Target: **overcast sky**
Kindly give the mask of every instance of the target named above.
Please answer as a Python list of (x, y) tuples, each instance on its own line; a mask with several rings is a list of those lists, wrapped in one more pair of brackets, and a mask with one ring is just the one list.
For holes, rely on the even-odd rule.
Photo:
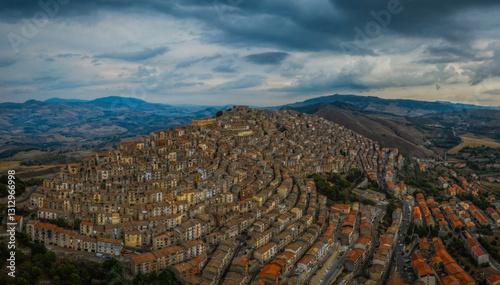
[(272, 0), (145, 0), (141, 1), (127, 0), (40, 0), (41, 6), (37, 0), (3, 0), (0, 5), (0, 101), (23, 102), (30, 99), (45, 100), (53, 97), (79, 99), (92, 99), (105, 96), (133, 97), (152, 102), (176, 104), (182, 103), (211, 105), (244, 104), (263, 106), (283, 104), (336, 93), (423, 100), (439, 100), (482, 105), (500, 105), (500, 1), (496, 0)]

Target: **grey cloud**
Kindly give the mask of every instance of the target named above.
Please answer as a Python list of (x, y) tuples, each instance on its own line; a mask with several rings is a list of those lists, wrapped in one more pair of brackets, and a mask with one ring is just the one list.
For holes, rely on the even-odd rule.
[(11, 66), (12, 65), (16, 63), (16, 60), (11, 58), (0, 58), (0, 68), (5, 67)]
[(424, 56), (427, 57), (416, 62), (423, 63), (431, 64), (448, 63), (457, 62), (476, 61), (480, 61), (486, 59), (477, 55), (479, 51), (476, 50), (467, 44), (463, 45), (451, 46), (433, 46), (427, 47), (424, 51)]
[(212, 67), (212, 71), (220, 73), (236, 73), (237, 71), (231, 67), (226, 65), (220, 65), (213, 68)]
[(223, 90), (240, 89), (256, 87), (262, 85), (265, 81), (265, 77), (261, 75), (246, 75), (244, 77), (218, 85), (213, 89), (219, 90)]
[[(391, 20), (382, 33), (395, 33), (401, 36), (416, 37), (431, 39), (443, 38), (451, 42), (465, 42), (475, 38), (475, 29), (483, 27), (483, 19), (471, 19), (457, 15), (462, 12), (484, 9), (492, 10), (500, 7), (500, 2), (495, 0), (454, 0), (437, 1), (429, 0), (411, 1), (379, 0), (367, 1), (361, 0), (345, 1), (341, 0), (319, 1), (311, 0), (310, 5), (304, 6), (303, 2), (282, 0), (268, 1), (261, 0), (245, 1), (233, 5), (221, 0), (217, 6), (212, 0), (198, 1), (159, 1), (151, 0), (138, 2), (125, 0), (103, 1), (89, 0), (87, 1), (72, 1), (65, 6), (60, 8), (59, 15), (65, 17), (71, 17), (96, 13), (101, 10), (123, 11), (155, 14), (162, 13), (178, 18), (192, 18), (202, 22), (209, 28), (203, 38), (207, 41), (238, 46), (258, 45), (279, 47), (288, 50), (329, 50), (341, 52), (340, 42), (352, 43), (355, 36), (355, 26), (364, 31), (366, 23), (375, 20), (370, 13), (387, 9), (388, 3), (398, 2), (403, 9), (401, 13), (391, 15)], [(36, 1), (20, 0), (10, 0), (3, 3), (2, 11), (6, 18), (15, 18), (28, 17), (37, 11), (41, 10)], [(359, 55), (372, 54), (374, 48), (366, 46), (356, 51)]]
[(72, 53), (67, 53), (61, 54), (62, 53), (58, 54), (57, 55), (56, 57), (62, 58), (77, 57), (83, 56), (82, 54)]
[(252, 54), (245, 57), (247, 61), (257, 64), (265, 65), (266, 64), (275, 65), (279, 64), (289, 56), (289, 54), (285, 52), (265, 52), (267, 53)]
[(152, 58), (158, 55), (161, 55), (165, 53), (169, 50), (167, 47), (160, 47), (153, 49), (149, 48), (145, 48), (141, 51), (133, 52), (115, 52), (99, 54), (94, 56), (94, 57), (99, 59), (106, 58), (121, 60), (133, 62), (145, 60)]
[[(388, 0), (328, 0), (311, 0), (306, 3), (295, 0), (258, 0), (237, 2), (232, 7), (227, 0), (219, 0), (221, 7), (215, 7), (213, 0), (149, 0), (141, 1), (119, 0), (108, 1), (88, 0), (84, 1), (70, 1), (66, 6), (61, 6), (56, 16), (63, 19), (55, 20), (66, 23), (88, 23), (109, 11), (119, 17), (120, 12), (128, 17), (149, 19), (166, 15), (175, 22), (190, 28), (203, 30), (196, 38), (197, 44), (226, 49), (234, 48), (246, 54), (253, 53), (239, 61), (237, 66), (219, 59), (220, 55), (197, 58), (180, 62), (173, 60), (178, 70), (202, 63), (203, 70), (186, 74), (174, 79), (168, 74), (161, 75), (166, 84), (176, 85), (173, 81), (188, 84), (210, 78), (236, 76), (241, 78), (217, 86), (217, 90), (243, 89), (262, 85), (266, 80), (265, 76), (237, 74), (256, 64), (266, 65), (266, 72), (289, 78), (301, 76), (293, 85), (277, 90), (292, 93), (320, 93), (337, 89), (369, 90), (387, 87), (430, 85), (435, 86), (450, 84), (450, 80), (456, 80), (457, 71), (443, 68), (450, 62), (462, 63), (463, 75), (469, 76), (471, 84), (478, 84), (490, 76), (500, 76), (499, 48), (494, 46), (479, 50), (473, 47), (477, 40), (498, 38), (500, 0), (442, 0), (399, 1), (404, 10), (398, 14), (392, 14), (388, 25), (362, 46), (355, 45), (356, 27), (365, 31), (366, 24), (375, 21), (370, 11), (378, 12), (387, 9)], [(333, 74), (308, 71), (299, 64), (291, 65), (297, 56), (289, 56), (301, 53), (301, 60), (314, 60), (316, 54), (338, 57), (343, 51), (341, 43), (351, 48), (346, 54), (359, 56), (356, 60), (378, 56), (399, 55), (412, 64), (436, 68), (416, 78), (413, 65), (402, 67), (394, 74), (389, 74), (385, 77), (366, 81), (374, 67), (370, 64), (342, 70)], [(93, 64), (98, 65), (106, 59), (140, 62), (168, 52), (166, 47), (153, 48), (154, 46), (127, 52), (120, 49), (116, 52), (99, 50), (89, 42), (89, 47), (95, 56), (90, 56)], [(0, 21), (22, 25), (22, 17), (29, 19), (34, 13), (43, 9), (34, 0), (5, 0), (0, 5)], [(88, 58), (91, 52), (65, 49), (55, 56), (56, 62), (49, 65), (58, 65), (59, 59), (75, 57)], [(8, 67), (16, 62), (0, 59), (0, 67)], [(494, 51), (494, 58), (487, 58), (480, 55), (485, 51)], [(161, 35), (162, 31), (161, 27), (151, 32), (156, 36)], [(255, 53), (263, 49), (279, 51), (266, 53)], [(45, 82), (33, 80), (37, 84), (44, 86)], [(223, 8), (223, 14), (218, 13), (216, 8)], [(42, 41), (38, 39), (31, 44), (36, 45)], [(335, 68), (341, 69), (345, 61)], [(423, 50), (423, 54), (414, 55)]]
[(222, 57), (220, 54), (216, 54), (218, 55), (211, 56), (207, 56), (199, 58), (186, 61), (180, 63), (176, 65), (176, 68), (185, 68), (197, 63), (208, 62), (209, 62)]
[(463, 66), (464, 74), (469, 76), (470, 79), (469, 82), (472, 85), (476, 85), (480, 83), (486, 79), (492, 77), (496, 77), (500, 76), (500, 57), (498, 56), (500, 53), (500, 44), (493, 44), (487, 47), (488, 50), (493, 51), (494, 55), (493, 57), (479, 62), (473, 62)]
[(41, 88), (41, 90), (52, 90), (71, 89), (83, 87), (97, 85), (96, 82), (88, 82), (76, 80), (70, 80), (72, 81), (66, 80), (62, 80), (57, 82), (49, 84), (47, 87)]
[(178, 82), (180, 83), (176, 83), (172, 85), (173, 88), (188, 87), (190, 87), (200, 85), (204, 85), (204, 83), (202, 82)]
[(488, 90), (484, 91), (484, 93), (492, 95), (500, 95), (500, 89), (490, 89), (492, 90)]

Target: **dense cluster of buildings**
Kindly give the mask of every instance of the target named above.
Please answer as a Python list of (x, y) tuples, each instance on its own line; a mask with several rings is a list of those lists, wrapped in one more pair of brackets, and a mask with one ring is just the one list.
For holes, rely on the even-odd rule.
[[(420, 243), (419, 252), (414, 253), (411, 257), (411, 261), (417, 280), (423, 284), (427, 284), (431, 285), (440, 284), (447, 285), (452, 284), (471, 285), (476, 284), (475, 280), (468, 274), (464, 270), (447, 251), (441, 239), (436, 237), (432, 239), (432, 250), (430, 249), (428, 240), (425, 237)], [(427, 264), (426, 260), (429, 260)]]
[[(133, 273), (148, 273), (169, 268), (185, 283), (198, 284), (215, 284), (223, 278), (224, 284), (247, 284), (251, 282), (275, 284), (281, 280), (310, 272), (337, 246), (336, 238), (340, 237), (343, 243), (351, 243), (357, 215), (361, 217), (360, 234), (355, 249), (361, 253), (371, 247), (370, 208), (359, 208), (359, 204), (352, 205), (352, 209), (334, 210), (326, 207), (326, 197), (317, 193), (314, 182), (306, 177), (312, 173), (347, 172), (353, 167), (387, 181), (394, 180), (393, 166), (402, 163), (402, 156), (394, 149), (380, 149), (376, 143), (349, 130), (318, 117), (291, 111), (276, 112), (252, 109), (245, 106), (236, 106), (217, 118), (194, 120), (191, 125), (151, 133), (137, 141), (122, 142), (117, 150), (98, 154), (77, 164), (70, 164), (57, 176), (44, 182), (31, 197), (31, 205), (37, 209), (37, 219), (27, 222), (26, 229), (31, 239), (73, 250), (118, 255), (127, 253), (126, 267)], [(73, 231), (48, 223), (49, 219), (62, 219), (69, 224), (79, 224), (79, 230)], [(388, 231), (384, 246), (390, 250), (390, 241), (392, 233)], [(144, 254), (132, 254), (139, 247)], [(404, 186), (399, 183), (395, 195)]]
[[(376, 143), (349, 130), (318, 117), (291, 111), (271, 111), (251, 109), (245, 106), (236, 106), (215, 118), (195, 120), (190, 125), (152, 133), (135, 141), (121, 143), (118, 149), (69, 165), (57, 176), (44, 182), (30, 198), (31, 205), (37, 210), (37, 219), (21, 222), (31, 239), (70, 250), (108, 255), (121, 255), (126, 268), (133, 274), (161, 271), (168, 268), (185, 284), (276, 284), (305, 282), (333, 254), (338, 254), (340, 247), (350, 248), (343, 266), (349, 272), (356, 272), (366, 261), (370, 263), (368, 284), (380, 284), (387, 275), (393, 276), (390, 284), (402, 283), (401, 275), (388, 272), (402, 221), (402, 210), (398, 208), (392, 212), (392, 223), (384, 233), (373, 227), (376, 207), (358, 204), (337, 204), (327, 208), (327, 198), (317, 192), (314, 181), (308, 175), (314, 173), (347, 172), (353, 168), (361, 170), (371, 182), (375, 182), (393, 196), (402, 197), (410, 204), (410, 218), (416, 226), (438, 227), (441, 238), (448, 233), (460, 234), (468, 252), (479, 265), (488, 262), (489, 255), (476, 239), (475, 231), (493, 222), (500, 224), (499, 204), (482, 211), (470, 202), (460, 202), (455, 196), (468, 194), (483, 195), (485, 189), (450, 170), (436, 182), (452, 198), (440, 203), (420, 193), (409, 197), (404, 181), (398, 181), (396, 173), (405, 161), (397, 149), (380, 148)], [(410, 257), (416, 279), (424, 284), (473, 284), (474, 280), (450, 257), (440, 238), (424, 239), (418, 241), (419, 251)], [(385, 194), (370, 190), (357, 190), (359, 196), (379, 202), (385, 199)], [(62, 220), (69, 225), (79, 225), (76, 231), (49, 223), (54, 219)], [(429, 171), (429, 163), (419, 163), (420, 171)], [(496, 272), (488, 272), (488, 280), (497, 278)]]
[(462, 176), (457, 176), (456, 172), (450, 169), (449, 168), (448, 172), (451, 177), (446, 176), (442, 177), (438, 177), (438, 186), (443, 189), (445, 189), (445, 193), (449, 196), (465, 195), (469, 193), (476, 196), (487, 193), (485, 189), (476, 183), (467, 181), (467, 179)]
[[(423, 194), (420, 193), (416, 195), (416, 202), (413, 198), (411, 201), (415, 204), (413, 210), (413, 221), (416, 226), (438, 227), (440, 235), (445, 235), (451, 231), (459, 231), (467, 229), (473, 231), (480, 228), (487, 227), (491, 222), (484, 216), (483, 212), (479, 209), (471, 202), (458, 201), (457, 199), (452, 198), (448, 201), (444, 201), (440, 203), (435, 202), (432, 196), (428, 196), (426, 200)], [(485, 210), (491, 218), (496, 224), (500, 224), (500, 216), (497, 211), (490, 207)]]

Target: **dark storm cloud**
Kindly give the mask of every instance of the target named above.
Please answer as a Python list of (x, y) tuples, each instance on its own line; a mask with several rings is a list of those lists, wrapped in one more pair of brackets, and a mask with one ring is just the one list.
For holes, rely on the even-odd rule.
[(51, 18), (62, 17), (72, 17), (93, 14), (102, 9), (116, 10), (125, 9), (135, 9), (143, 11), (146, 10), (156, 11), (160, 9), (167, 12), (169, 5), (172, 6), (175, 0), (161, 2), (153, 0), (147, 1), (112, 0), (87, 0), (85, 1), (71, 0), (60, 1), (56, 0), (43, 0), (39, 1), (25, 0), (4, 0), (0, 5), (0, 14), (4, 19), (15, 20), (22, 18), (30, 18), (36, 13), (41, 11), (47, 13)]
[(211, 56), (207, 56), (199, 58), (186, 61), (180, 63), (176, 65), (176, 68), (185, 68), (197, 63), (209, 62), (222, 57), (220, 54), (216, 54), (218, 55)]
[(16, 60), (9, 58), (0, 58), (0, 68), (3, 67), (7, 67), (12, 65), (16, 63)]
[(284, 52), (265, 52), (267, 53), (262, 53), (249, 55), (245, 57), (247, 61), (257, 64), (266, 65), (266, 64), (275, 65), (279, 64), (289, 56), (289, 54)]
[(485, 58), (477, 54), (477, 50), (474, 50), (474, 48), (468, 45), (461, 45), (460, 47), (450, 46), (432, 46), (428, 47), (424, 50), (424, 54), (426, 58), (421, 60), (415, 61), (420, 63), (435, 64), (446, 63), (459, 62), (474, 61), (478, 61), (485, 60)]
[(106, 53), (94, 56), (94, 57), (99, 59), (104, 58), (116, 59), (121, 60), (133, 62), (140, 61), (152, 58), (158, 55), (162, 55), (168, 51), (168, 48), (164, 47), (160, 47), (153, 49), (149, 48), (145, 48), (141, 51), (135, 52), (116, 52)]
[(184, 87), (190, 87), (198, 85), (204, 85), (204, 83), (202, 82), (181, 82), (177, 83), (174, 83), (171, 87), (175, 88)]
[(213, 68), (212, 67), (212, 71), (220, 73), (236, 73), (237, 71), (231, 67), (226, 65), (220, 65)]
[(54, 82), (59, 80), (63, 78), (62, 76), (52, 75), (44, 75), (39, 77), (33, 78), (33, 82)]
[[(238, 49), (234, 54), (251, 54), (235, 64), (222, 61), (220, 55), (208, 56), (181, 61), (177, 58), (172, 59), (176, 69), (186, 69), (185, 86), (176, 86), (183, 87), (199, 85), (196, 72), (201, 72), (204, 78), (212, 78), (206, 75), (213, 70), (213, 77), (234, 77), (239, 79), (221, 84), (211, 90), (225, 90), (249, 88), (264, 85), (267, 76), (244, 73), (254, 73), (252, 64), (265, 65), (267, 73), (280, 74), (288, 79), (297, 78), (295, 83), (287, 87), (273, 90), (296, 94), (300, 92), (329, 92), (334, 89), (369, 90), (394, 86), (402, 87), (428, 85), (445, 87), (445, 81), (458, 73), (444, 67), (449, 63), (461, 63), (462, 75), (469, 76), (471, 85), (479, 84), (489, 76), (500, 76), (499, 47), (477, 48), (477, 41), (498, 38), (500, 1), (496, 0), (399, 0), (311, 0), (307, 1), (287, 0), (243, 0), (239, 1), (223, 0), (155, 0), (133, 1), (129, 0), (81, 1), (73, 0), (64, 5), (40, 6), (36, 0), (7, 0), (0, 3), (0, 22), (15, 23), (19, 28), (23, 23), (22, 18), (31, 19), (36, 12), (45, 11), (53, 19), (69, 25), (75, 22), (87, 28), (107, 14), (120, 20), (120, 12), (126, 19), (135, 18), (147, 21), (159, 19), (178, 24), (193, 36), (177, 41), (165, 33), (165, 43), (151, 45), (140, 44), (145, 49), (125, 52), (119, 47), (117, 52), (108, 52), (116, 47), (103, 50), (93, 46), (81, 50), (69, 48), (59, 52), (51, 66), (67, 60), (61, 59), (75, 57), (92, 58), (94, 64), (105, 64), (104, 58), (135, 62), (139, 62), (167, 53), (168, 47), (153, 48), (159, 45), (164, 45), (174, 49), (192, 41), (201, 48), (207, 47), (212, 51)], [(353, 61), (342, 58), (342, 53), (361, 56), (353, 60), (390, 57), (389, 68), (395, 66), (394, 73), (388, 72), (380, 76), (376, 65), (369, 61), (350, 69), (342, 69)], [(332, 67), (323, 73), (313, 69), (307, 63), (326, 61), (332, 57)], [(162, 40), (163, 27), (142, 31), (152, 38)], [(367, 27), (378, 24), (379, 30), (371, 34)], [(81, 35), (76, 33), (63, 41), (70, 42)], [(193, 56), (193, 51), (188, 48), (182, 58)], [(0, 67), (15, 64), (0, 59)], [(417, 79), (414, 75), (420, 67), (424, 75)], [(126, 35), (131, 38), (144, 36), (131, 34), (139, 29)], [(42, 0), (42, 3), (57, 3), (56, 0)], [(278, 50), (279, 52), (258, 53), (266, 50)], [(388, 13), (391, 6), (398, 13)], [(33, 40), (30, 44), (37, 45), (39, 41)], [(396, 67), (407, 63), (403, 69)]]
[[(403, 35), (430, 38), (443, 38), (452, 41), (460, 42), (466, 40), (465, 36), (476, 30), (481, 24), (481, 22), (471, 22), (465, 17), (456, 17), (459, 12), (473, 13), (477, 13), (477, 9), (499, 7), (500, 2), (495, 0), (479, 0), (475, 1), (463, 0), (450, 0), (438, 1), (428, 0), (410, 1), (388, 0), (362, 1), (364, 0), (343, 1), (341, 0), (329, 0), (333, 5), (345, 13), (345, 16), (354, 19), (352, 24), (365, 24), (375, 19), (371, 12), (379, 13), (383, 10), (387, 11), (389, 5), (394, 4), (402, 9), (400, 13), (391, 15), (390, 20), (386, 28)], [(363, 29), (363, 25), (358, 26)]]
[(78, 57), (83, 56), (82, 54), (70, 53), (66, 53), (62, 54), (58, 54), (57, 57), (62, 58)]
[(219, 85), (214, 88), (216, 90), (223, 90), (240, 89), (256, 87), (262, 85), (265, 81), (265, 77), (261, 75), (247, 75), (242, 78), (224, 83)]
[[(457, 17), (457, 13), (467, 11), (474, 13), (476, 9), (500, 6), (500, 1), (492, 0), (446, 0), (442, 1), (424, 0), (415, 1), (377, 0), (369, 1), (361, 0), (345, 1), (341, 0), (319, 1), (312, 1), (310, 5), (305, 5), (295, 1), (276, 0), (272, 1), (259, 0), (251, 1), (232, 2), (207, 0), (201, 1), (157, 1), (153, 0), (140, 2), (124, 0), (104, 1), (92, 0), (88, 1), (72, 1), (60, 7), (58, 15), (65, 16), (94, 13), (102, 9), (146, 12), (153, 13), (164, 13), (180, 18), (193, 18), (218, 29), (212, 32), (207, 32), (205, 40), (232, 45), (253, 45), (273, 46), (290, 50), (329, 50), (342, 51), (339, 43), (355, 41), (356, 27), (363, 31), (367, 23), (375, 20), (371, 12), (377, 13), (388, 8), (389, 3), (403, 9), (400, 13), (392, 15), (381, 33), (394, 32), (403, 36), (407, 36), (434, 39), (445, 39), (451, 42), (465, 42), (475, 37), (473, 31), (481, 27), (481, 21), (470, 22), (467, 18)], [(22, 0), (18, 1), (10, 0), (3, 3), (0, 9), (5, 17), (28, 17), (37, 11), (43, 10), (36, 1)], [(366, 46), (357, 51), (360, 55), (373, 54), (373, 48)]]
[(57, 82), (49, 84), (49, 85), (43, 88), (39, 88), (42, 90), (53, 90), (72, 89), (88, 86), (95, 86), (97, 82), (89, 82), (77, 80), (73, 80), (69, 81), (65, 80), (62, 80)]

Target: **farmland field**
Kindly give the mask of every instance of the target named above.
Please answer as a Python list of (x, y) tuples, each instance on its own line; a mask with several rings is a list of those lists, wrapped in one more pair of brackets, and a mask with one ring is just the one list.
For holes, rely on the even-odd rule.
[(453, 154), (459, 153), (458, 152), (458, 151), (467, 146), (472, 147), (478, 147), (483, 145), (489, 147), (496, 148), (500, 148), (500, 143), (490, 138), (483, 138), (475, 137), (475, 136), (471, 134), (467, 134), (460, 137), (462, 138), (463, 142), (457, 146), (449, 150), (448, 153)]

